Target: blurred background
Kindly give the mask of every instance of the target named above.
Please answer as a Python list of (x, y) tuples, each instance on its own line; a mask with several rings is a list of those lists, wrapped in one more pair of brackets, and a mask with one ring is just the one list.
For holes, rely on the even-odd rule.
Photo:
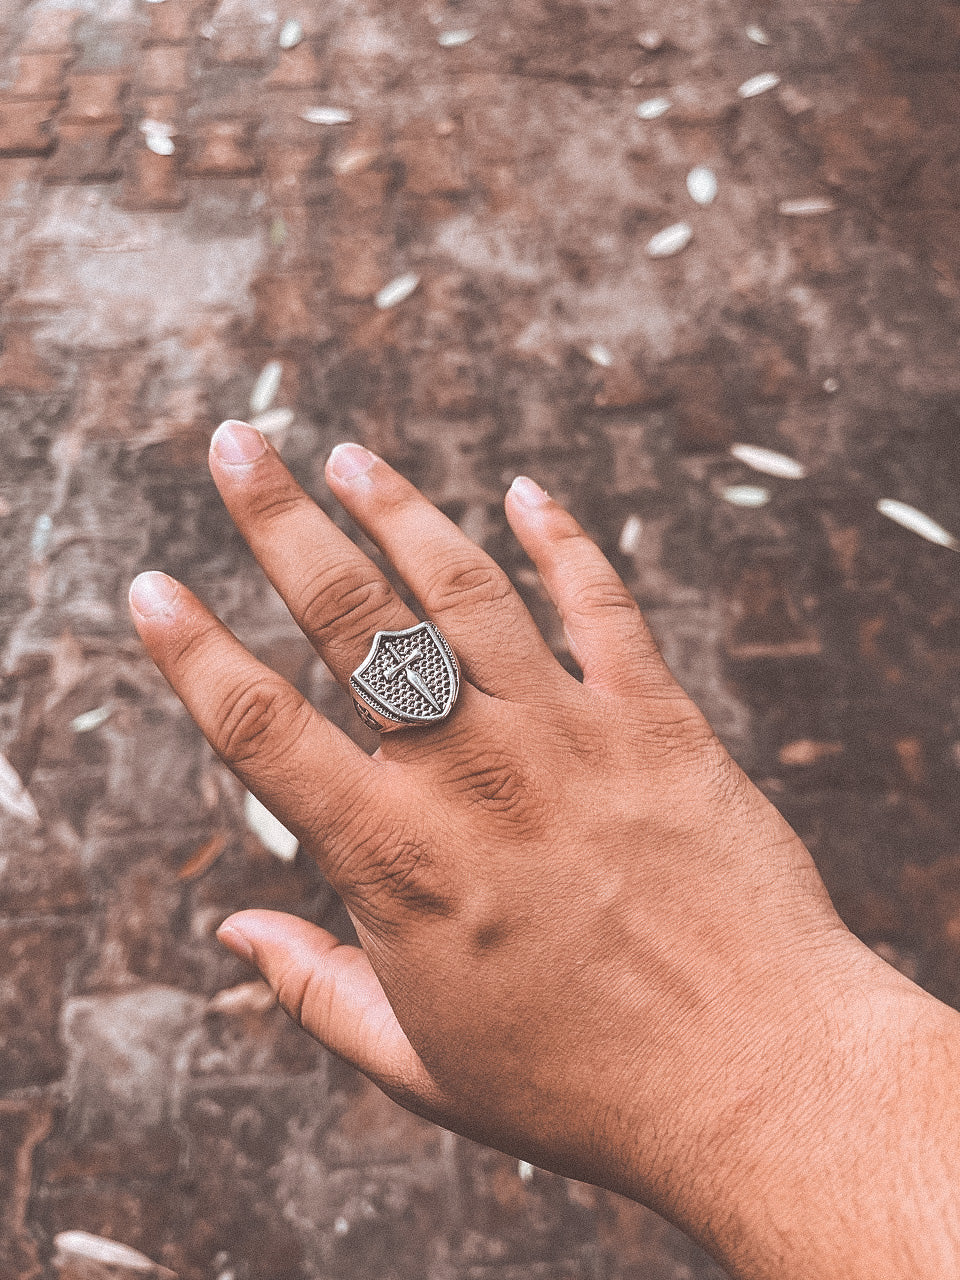
[[(260, 654), (360, 741), (363, 730), (259, 573), (223, 511), (204, 466), (210, 432), (227, 415), (258, 419), (303, 483), (329, 511), (321, 464), (335, 442), (354, 438), (387, 456), (507, 568), (564, 661), (561, 632), (503, 522), (502, 493), (517, 470), (528, 471), (579, 516), (635, 591), (672, 667), (738, 759), (809, 843), (843, 918), (882, 956), (947, 1001), (960, 999), (960, 568), (951, 534), (960, 532), (960, 220), (960, 6), (955, 1), (607, 0), (333, 0), (272, 5), (251, 0), (0, 0), (0, 530), (0, 1277), (106, 1276), (95, 1243), (53, 1237), (77, 1230), (132, 1246), (185, 1280), (713, 1280), (721, 1273), (673, 1228), (618, 1197), (541, 1173), (409, 1118), (294, 1028), (211, 935), (236, 907), (268, 904), (343, 928), (343, 912), (309, 859), (265, 827), (141, 652), (124, 604), (129, 579), (148, 566), (182, 577)], [(129, 1258), (112, 1276), (163, 1274)]]

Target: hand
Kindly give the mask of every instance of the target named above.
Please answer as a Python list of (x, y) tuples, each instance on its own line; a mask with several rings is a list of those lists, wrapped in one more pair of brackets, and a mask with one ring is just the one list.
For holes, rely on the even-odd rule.
[[(832, 1011), (842, 1005), (859, 1028), (864, 1014), (850, 992), (901, 982), (844, 930), (798, 837), (732, 761), (662, 662), (634, 602), (604, 557), (568, 514), (528, 479), (516, 480), (506, 499), (507, 518), (560, 613), (582, 683), (555, 661), (505, 574), (389, 465), (354, 444), (335, 449), (326, 468), (330, 488), (359, 526), (377, 544), (458, 653), (465, 679), (459, 702), (447, 722), (386, 735), (372, 759), (314, 711), (294, 689), (252, 657), (186, 588), (159, 574), (143, 575), (131, 588), (132, 617), (150, 653), (222, 759), (301, 841), (346, 902), (363, 948), (348, 946), (309, 922), (275, 912), (245, 910), (224, 922), (219, 937), (258, 966), (291, 1016), (402, 1104), (450, 1128), (568, 1175), (608, 1185), (655, 1205), (751, 1276), (750, 1206), (780, 1175), (784, 1144), (799, 1143), (844, 1035)], [(366, 655), (375, 630), (407, 628), (416, 620), (376, 567), (308, 498), (258, 432), (227, 423), (214, 436), (210, 468), (229, 511), (301, 628), (342, 684)]]

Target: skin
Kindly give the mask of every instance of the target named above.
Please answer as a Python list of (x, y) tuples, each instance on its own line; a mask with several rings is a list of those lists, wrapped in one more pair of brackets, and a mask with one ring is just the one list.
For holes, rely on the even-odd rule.
[[(185, 586), (151, 572), (131, 587), (131, 615), (148, 651), (224, 762), (298, 837), (345, 900), (362, 946), (348, 946), (306, 920), (260, 909), (235, 913), (219, 929), (220, 941), (257, 966), (291, 1017), (404, 1106), (454, 1130), (562, 1174), (604, 1185), (652, 1206), (696, 1237), (735, 1276), (750, 1280), (880, 1280), (960, 1274), (960, 1116), (951, 1084), (960, 1063), (960, 1018), (885, 965), (844, 928), (800, 839), (735, 764), (665, 666), (627, 589), (572, 517), (528, 479), (515, 481), (506, 498), (506, 517), (555, 604), (583, 678), (575, 680), (554, 659), (503, 571), (393, 469), (355, 444), (333, 452), (326, 477), (336, 498), (380, 549), (461, 658), (464, 682), (456, 709), (442, 724), (389, 734), (370, 758), (253, 657)], [(373, 632), (417, 621), (379, 571), (297, 486), (271, 446), (251, 428), (224, 423), (212, 440), (210, 469), (229, 512), (299, 625), (342, 684), (366, 655)]]

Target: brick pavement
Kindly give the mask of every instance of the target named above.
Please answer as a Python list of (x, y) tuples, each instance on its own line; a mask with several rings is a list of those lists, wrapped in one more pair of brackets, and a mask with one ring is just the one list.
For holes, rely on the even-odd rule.
[[(872, 944), (942, 997), (960, 998), (957, 677), (960, 601), (952, 555), (879, 520), (874, 499), (898, 496), (959, 529), (957, 124), (960, 9), (954, 0), (919, 0), (905, 25), (901, 5), (684, 1), (667, 14), (642, 0), (482, 5), (293, 4), (275, 11), (252, 0), (78, 0), (70, 5), (0, 0), (0, 434), (2, 557), (0, 743), (39, 813), (0, 811), (0, 1275), (15, 1280), (75, 1273), (50, 1261), (54, 1233), (75, 1227), (129, 1243), (188, 1280), (591, 1280), (707, 1280), (718, 1272), (672, 1229), (615, 1197), (517, 1166), (404, 1115), (263, 1005), (246, 972), (211, 940), (228, 911), (257, 902), (345, 923), (313, 866), (274, 860), (243, 825), (241, 797), (140, 652), (126, 619), (125, 586), (140, 567), (161, 566), (191, 582), (243, 637), (353, 733), (353, 717), (254, 570), (204, 474), (207, 439), (221, 417), (244, 414), (259, 370), (278, 359), (283, 454), (322, 502), (321, 461), (336, 440), (357, 437), (402, 467), (508, 567), (562, 657), (563, 637), (506, 531), (498, 504), (513, 472), (529, 469), (582, 516), (636, 591), (675, 669), (730, 746), (810, 842), (845, 919)], [(755, 479), (725, 451), (737, 439), (781, 449), (807, 464), (807, 481), (769, 481), (770, 504), (747, 510), (723, 501), (724, 486)], [(695, 231), (683, 254), (655, 262), (643, 250), (652, 233), (683, 218)], [(718, 173), (719, 199), (699, 210), (683, 189), (689, 167), (706, 162)], [(792, 220), (776, 213), (779, 199), (829, 196), (836, 212)], [(397, 308), (377, 310), (376, 292), (409, 270), (422, 280)], [(768, 68), (782, 75), (781, 89), (744, 102), (736, 85)], [(634, 104), (665, 93), (674, 105), (660, 120), (639, 121)], [(305, 122), (315, 106), (349, 110), (346, 124)], [(439, 32), (475, 28), (469, 43), (442, 48)], [(303, 39), (278, 47), (285, 19), (300, 19)], [(648, 52), (636, 34), (658, 27), (663, 45)], [(758, 20), (771, 38), (762, 48), (744, 34)]]

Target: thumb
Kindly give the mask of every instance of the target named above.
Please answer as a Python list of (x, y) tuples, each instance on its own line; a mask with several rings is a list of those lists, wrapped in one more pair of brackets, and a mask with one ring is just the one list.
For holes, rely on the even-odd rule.
[(404, 1033), (363, 949), (342, 943), (329, 932), (299, 917), (269, 910), (246, 910), (230, 916), (218, 929), (217, 938), (234, 953), (257, 967), (287, 1013), (316, 1039), (374, 1081), (395, 1100), (413, 1110), (434, 1116), (439, 1104), (438, 1089)]

